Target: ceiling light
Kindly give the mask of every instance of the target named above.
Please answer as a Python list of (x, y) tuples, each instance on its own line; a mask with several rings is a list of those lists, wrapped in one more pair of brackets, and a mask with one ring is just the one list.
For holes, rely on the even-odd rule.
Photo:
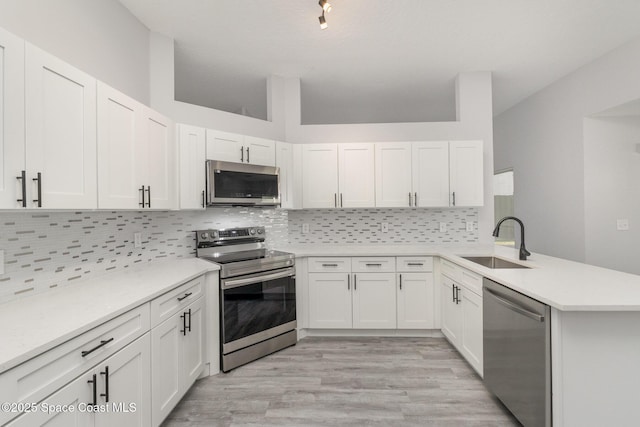
[(330, 3), (326, 0), (319, 0), (319, 4), (322, 8), (323, 9), (323, 13), (325, 12), (329, 13), (331, 11), (332, 7)]
[(325, 18), (324, 13), (324, 11), (322, 15), (322, 16), (319, 17), (320, 27), (320, 28), (324, 30), (325, 29), (329, 26), (328, 25)]

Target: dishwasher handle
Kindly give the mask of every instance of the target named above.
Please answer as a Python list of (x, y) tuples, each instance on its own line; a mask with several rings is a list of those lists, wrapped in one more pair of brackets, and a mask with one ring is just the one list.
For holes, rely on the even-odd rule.
[(496, 293), (490, 289), (485, 287), (484, 290), (487, 292), (500, 303), (513, 311), (514, 311), (527, 317), (540, 322), (545, 322), (545, 317), (518, 305), (513, 302), (503, 298)]

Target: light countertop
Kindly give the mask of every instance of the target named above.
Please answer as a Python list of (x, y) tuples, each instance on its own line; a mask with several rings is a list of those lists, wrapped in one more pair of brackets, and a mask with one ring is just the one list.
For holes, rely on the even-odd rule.
[(144, 264), (119, 272), (108, 273), (100, 277), (52, 291), (17, 300), (0, 305), (0, 373), (5, 371), (27, 360), (109, 320), (149, 301), (179, 285), (208, 272), (219, 270), (219, 265), (194, 258), (179, 260), (173, 260)]
[[(354, 245), (327, 245), (285, 245), (278, 248), (295, 254), (299, 257), (312, 256), (415, 256), (420, 255), (439, 256), (481, 275), (502, 284), (562, 311), (640, 311), (640, 276), (534, 253), (525, 261), (519, 261), (517, 249), (493, 245)], [(491, 269), (461, 258), (468, 255), (487, 255), (496, 256), (531, 267), (527, 269)]]

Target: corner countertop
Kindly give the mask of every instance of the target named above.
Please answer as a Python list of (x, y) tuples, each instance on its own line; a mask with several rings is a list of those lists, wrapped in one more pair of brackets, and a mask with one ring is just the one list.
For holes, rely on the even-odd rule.
[(55, 290), (13, 301), (0, 305), (0, 373), (8, 370), (29, 359), (132, 309), (149, 301), (181, 284), (208, 272), (219, 270), (219, 265), (194, 258), (189, 259), (160, 261), (141, 265), (119, 272), (108, 273), (99, 277)]
[[(640, 311), (640, 276), (534, 253), (525, 261), (519, 261), (517, 249), (493, 245), (374, 245), (342, 244), (334, 245), (284, 245), (276, 249), (292, 252), (298, 257), (323, 256), (438, 256), (562, 311)], [(469, 255), (495, 256), (528, 266), (530, 269), (491, 269), (462, 258)]]

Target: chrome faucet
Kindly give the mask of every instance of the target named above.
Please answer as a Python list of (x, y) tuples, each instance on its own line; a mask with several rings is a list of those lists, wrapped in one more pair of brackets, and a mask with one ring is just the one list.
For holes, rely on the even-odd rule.
[(525, 232), (523, 222), (519, 219), (513, 216), (508, 216), (499, 220), (492, 234), (494, 237), (498, 237), (501, 224), (507, 220), (513, 220), (519, 223), (521, 231), (521, 239), (519, 251), (519, 260), (525, 260), (532, 254), (525, 248)]

